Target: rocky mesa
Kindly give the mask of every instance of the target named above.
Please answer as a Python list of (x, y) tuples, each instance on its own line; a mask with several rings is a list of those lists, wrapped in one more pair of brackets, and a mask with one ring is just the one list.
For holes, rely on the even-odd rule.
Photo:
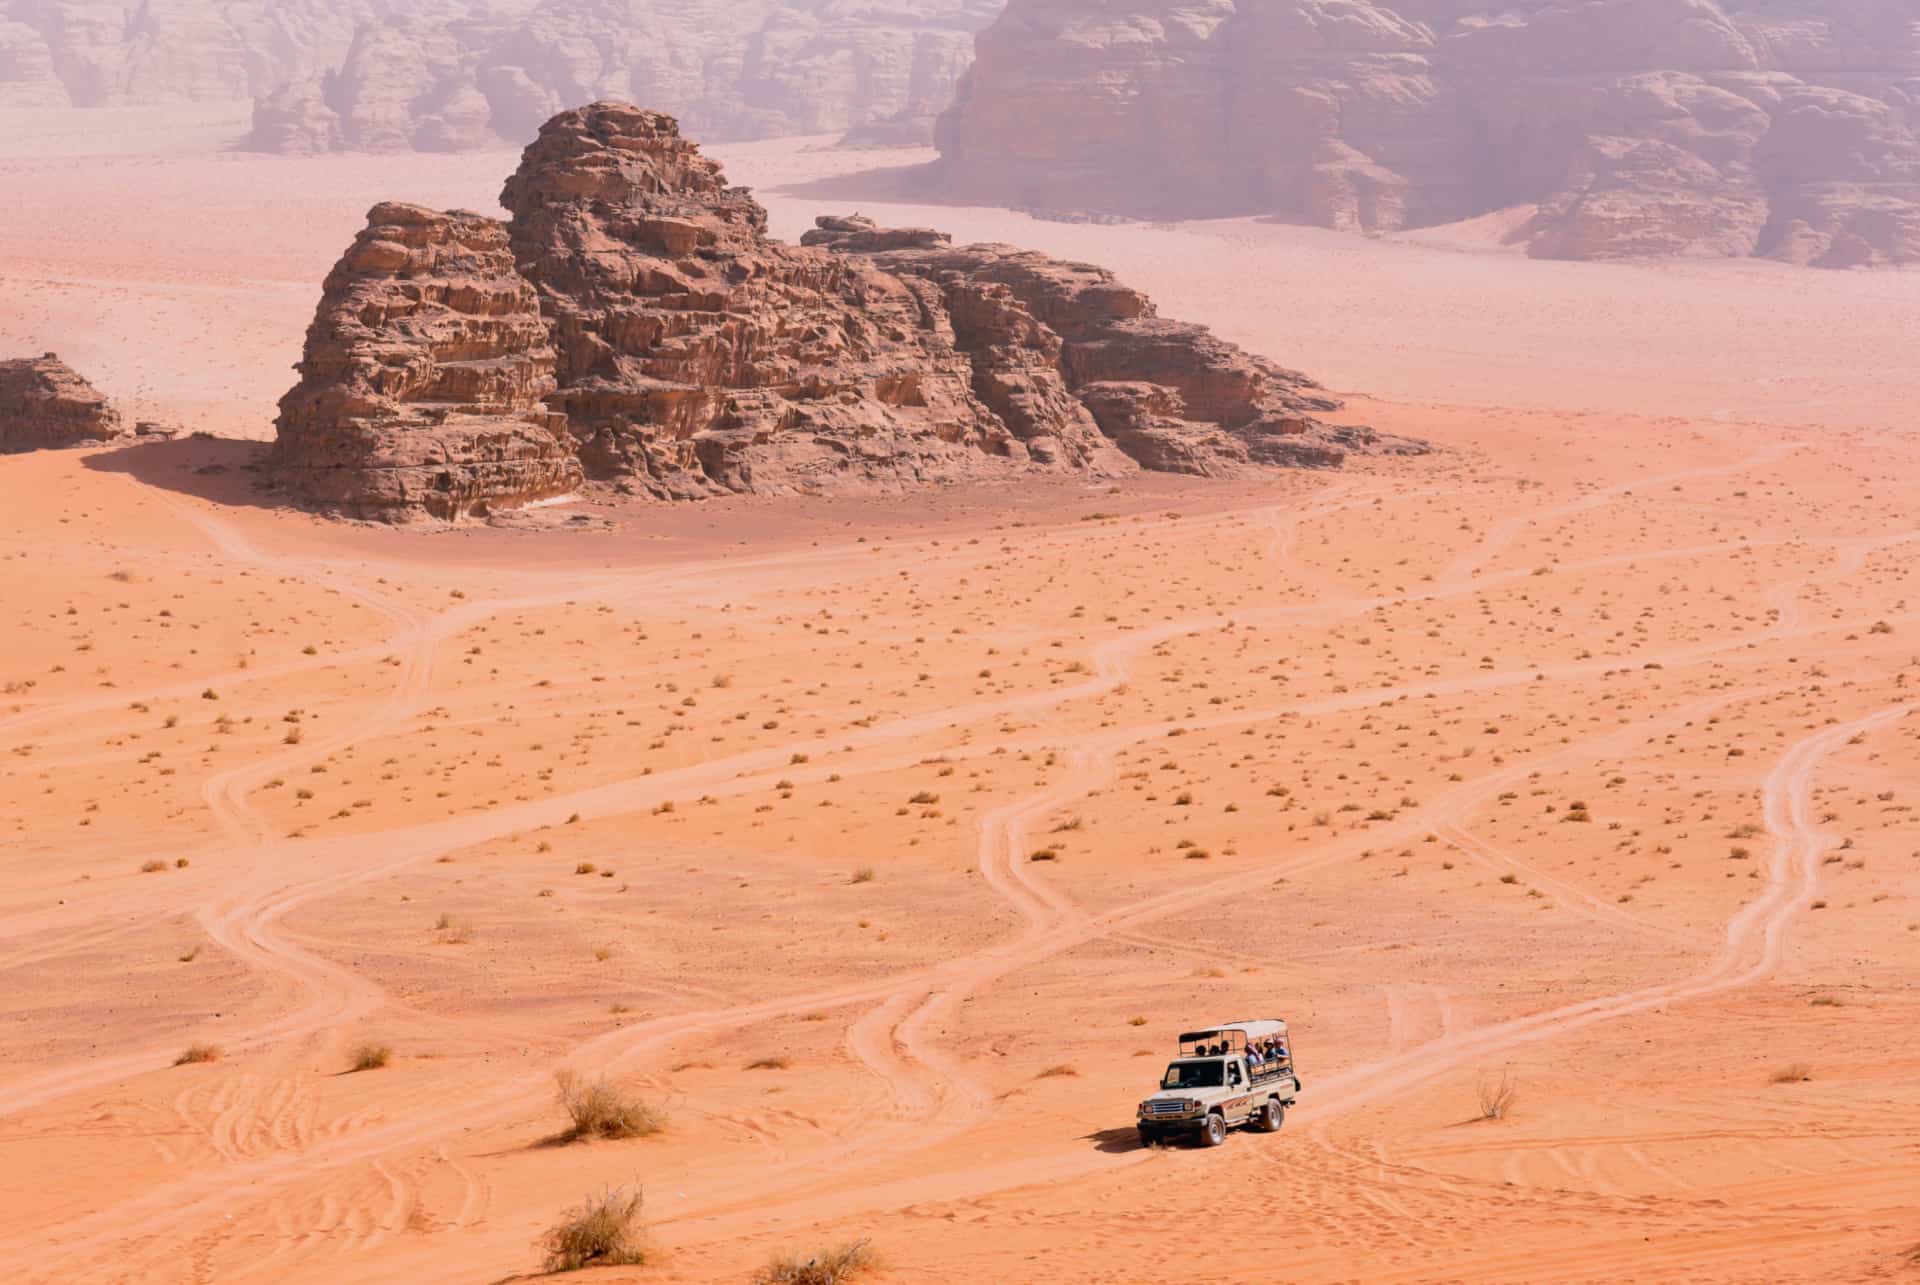
[(1838, 268), (1920, 260), (1920, 19), (1909, 0), (1272, 0), (1014, 0), (977, 42), (977, 59), (938, 130), (938, 184), (951, 196), (1050, 212), (1099, 211), (1150, 217), (1257, 215), (1345, 230), (1386, 233), (1516, 210), (1513, 239), (1538, 257), (1763, 256)]
[(120, 414), (98, 390), (51, 351), (38, 358), (0, 360), (0, 452), (14, 452), (105, 441), (125, 436), (128, 431)]
[(1151, 302), (1101, 269), (996, 245), (954, 247), (937, 231), (881, 229), (860, 218), (825, 218), (799, 247), (768, 237), (766, 213), (662, 113), (602, 102), (549, 120), (502, 192), (509, 220), (383, 204), (327, 279), (294, 387), (282, 400), (270, 473), (288, 494), (323, 511), (383, 520), (468, 517), (566, 492), (587, 481), (658, 499), (901, 487), (1048, 472), (1114, 475), (1141, 467), (1223, 477), (1273, 465), (1336, 466), (1349, 451), (1416, 451), (1420, 444), (1316, 419), (1339, 405), (1308, 378), (1242, 351), (1199, 326), (1159, 318)]

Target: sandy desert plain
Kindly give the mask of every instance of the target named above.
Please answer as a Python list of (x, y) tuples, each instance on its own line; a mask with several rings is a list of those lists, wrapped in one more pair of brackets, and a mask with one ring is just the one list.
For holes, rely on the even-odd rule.
[[(1454, 234), (1374, 242), (1257, 222), (1072, 227), (993, 210), (909, 208), (853, 172), (921, 158), (769, 144), (710, 149), (767, 201), (783, 236), (845, 209), (1099, 261), (1183, 315), (1353, 394), (1345, 415), (1437, 443), (1437, 454), (1231, 484), (1162, 477), (885, 497), (556, 507), (546, 529), (396, 530), (329, 522), (260, 503), (249, 475), (327, 268), (380, 197), (491, 210), (505, 156), (283, 159), (223, 153), (217, 112), (1, 121), (0, 352), (56, 350), (129, 407), (215, 436), (0, 460), (0, 1262), (9, 1281), (505, 1281), (539, 1273), (541, 1235), (567, 1207), (608, 1186), (643, 1189), (651, 1261), (580, 1279), (744, 1283), (775, 1253), (869, 1239), (884, 1281), (1759, 1281), (1920, 1279), (1920, 434), (1920, 273), (1824, 273), (1753, 263), (1594, 266), (1525, 261)], [(1211, 1149), (1141, 1149), (1131, 1122), (1183, 1027), (1250, 1014), (1290, 1019), (1305, 1089), (1284, 1130)], [(653, 1137), (560, 1145), (555, 1073), (616, 1077), (668, 1117)], [(1481, 1090), (1503, 1079), (1518, 1091), (1505, 1119), (1479, 1120)], [(385, 1067), (349, 1069), (367, 1043), (391, 1048)]]

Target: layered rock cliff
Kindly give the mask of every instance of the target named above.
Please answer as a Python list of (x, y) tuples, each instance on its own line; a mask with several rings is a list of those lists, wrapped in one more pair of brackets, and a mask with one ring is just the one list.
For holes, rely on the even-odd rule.
[(273, 468), (306, 502), (332, 512), (365, 518), (458, 517), (565, 493), (583, 479), (561, 417), (544, 402), (555, 389), (555, 354), (532, 287), (516, 271), (505, 228), (499, 221), (464, 212), (442, 213), (404, 204), (382, 204), (328, 277), (318, 313), (308, 332), (299, 384), (281, 399)]
[(383, 204), (327, 281), (295, 389), (283, 400), (271, 472), (289, 493), (324, 510), (377, 518), (462, 517), (566, 491), (585, 478), (658, 499), (899, 487), (1038, 473), (1118, 474), (1139, 467), (1226, 476), (1268, 465), (1336, 466), (1349, 450), (1419, 450), (1419, 445), (1314, 419), (1339, 405), (1305, 377), (1245, 353), (1198, 326), (1158, 318), (1150, 301), (1100, 269), (998, 246), (953, 247), (937, 231), (881, 229), (862, 219), (824, 219), (799, 248), (767, 237), (765, 211), (661, 114), (609, 102), (561, 114), (543, 128), (501, 196), (511, 222)]
[(51, 352), (37, 358), (0, 360), (0, 452), (12, 452), (104, 441), (126, 435), (127, 429), (118, 411), (84, 378)]
[(978, 41), (978, 58), (939, 129), (940, 184), (951, 195), (1050, 211), (1094, 210), (1154, 217), (1255, 215), (1368, 233), (1441, 224), (1513, 207), (1533, 207), (1515, 237), (1538, 257), (1763, 255), (1832, 267), (1920, 260), (1920, 17), (1906, 0), (1268, 0), (1014, 0)]
[(641, 98), (679, 116), (692, 131), (716, 140), (855, 130), (884, 141), (925, 142), (971, 56), (973, 33), (991, 20), (999, 0), (911, 0), (879, 8), (826, 0), (744, 0), (740, 3), (667, 3), (663, 0), (545, 0), (525, 12), (478, 13), (440, 0), (413, 0), (404, 20), (378, 19), (360, 24), (340, 64), (302, 83), (283, 86), (257, 103), (250, 147), (277, 152), (463, 150), (527, 142), (549, 115), (605, 96)]
[(1160, 318), (1148, 297), (1120, 283), (1104, 269), (1002, 245), (949, 246), (944, 235), (924, 229), (879, 229), (860, 219), (824, 219), (802, 241), (865, 257), (891, 275), (933, 283), (974, 368), (974, 392), (1008, 424), (1044, 423), (1075, 416), (1080, 403), (1104, 435), (1146, 469), (1220, 476), (1246, 465), (1326, 466), (1341, 463), (1346, 447), (1375, 448), (1382, 443), (1368, 431), (1323, 426), (1312, 415), (1337, 408), (1307, 377), (1246, 353), (1198, 325)]

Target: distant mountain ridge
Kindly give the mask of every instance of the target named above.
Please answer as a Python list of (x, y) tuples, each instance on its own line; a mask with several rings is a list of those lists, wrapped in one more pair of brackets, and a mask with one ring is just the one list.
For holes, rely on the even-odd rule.
[(1119, 0), (1014, 0), (978, 41), (977, 59), (938, 128), (941, 188), (951, 197), (1039, 209), (1165, 217), (1251, 215), (1369, 233), (1443, 224), (1517, 206), (1537, 206), (1514, 235), (1532, 255), (1561, 258), (1760, 255), (1831, 267), (1920, 261), (1920, 10), (1909, 0)]
[(854, 131), (867, 141), (926, 143), (972, 53), (973, 34), (992, 20), (1000, 0), (508, 0), (18, 0), (0, 8), (0, 108), (103, 107), (252, 99), (257, 107), (249, 147), (278, 152), (465, 150), (527, 143), (551, 114), (605, 97), (640, 99), (675, 112), (706, 138), (730, 140)]

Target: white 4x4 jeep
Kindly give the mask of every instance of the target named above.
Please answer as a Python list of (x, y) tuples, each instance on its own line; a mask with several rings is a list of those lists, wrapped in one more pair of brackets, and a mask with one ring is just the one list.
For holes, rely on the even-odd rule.
[(1233, 1022), (1179, 1036), (1180, 1057), (1168, 1065), (1159, 1091), (1139, 1104), (1137, 1118), (1141, 1141), (1151, 1146), (1179, 1134), (1194, 1136), (1205, 1146), (1220, 1146), (1229, 1128), (1249, 1124), (1263, 1132), (1277, 1132), (1302, 1085), (1294, 1069), (1290, 1038), (1283, 1020), (1265, 1019)]

